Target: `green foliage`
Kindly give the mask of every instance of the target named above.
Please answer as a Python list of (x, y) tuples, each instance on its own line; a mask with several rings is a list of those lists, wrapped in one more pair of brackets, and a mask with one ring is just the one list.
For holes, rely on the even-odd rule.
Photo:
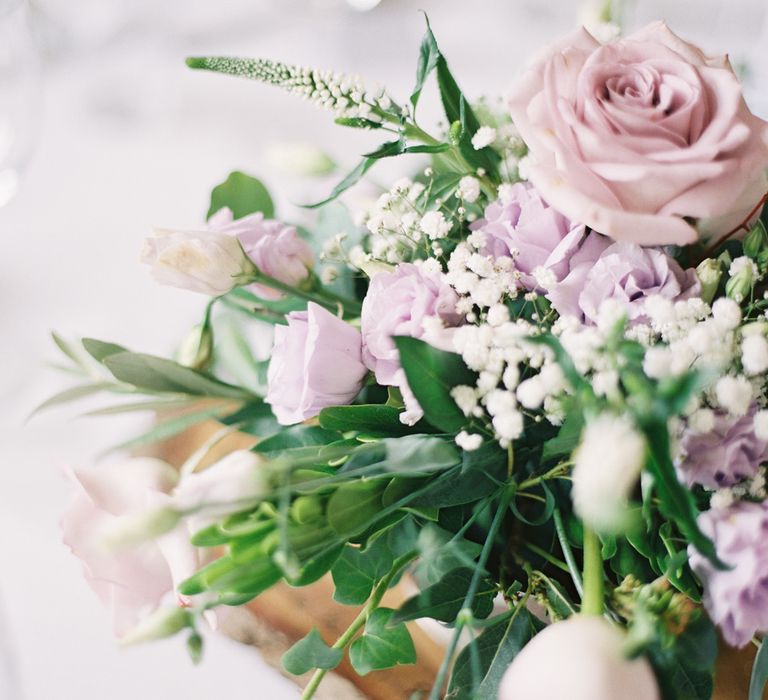
[(400, 355), (400, 360), (410, 387), (420, 404), (428, 421), (436, 427), (447, 432), (457, 432), (467, 425), (469, 420), (458, 407), (450, 394), (451, 389), (459, 385), (467, 385), (474, 386), (477, 378), (475, 373), (468, 369), (460, 356), (456, 354), (439, 350), (416, 338), (397, 336), (394, 340)]
[[(469, 568), (459, 568), (448, 572), (440, 581), (424, 589), (418, 594), (405, 601), (393, 616), (393, 622), (403, 622), (426, 617), (445, 622), (453, 622), (461, 609), (473, 578), (474, 570)], [(483, 576), (476, 591), (471, 607), (474, 618), (479, 619), (487, 617), (493, 609), (493, 600), (498, 590), (493, 580)]]
[(372, 671), (387, 669), (400, 664), (412, 664), (416, 662), (416, 652), (410, 635), (404, 623), (392, 624), (393, 610), (385, 608), (378, 608), (371, 613), (366, 622), (363, 634), (352, 643), (349, 650), (350, 662), (357, 673), (362, 676)]
[(341, 432), (354, 431), (371, 435), (403, 435), (415, 430), (399, 421), (400, 409), (386, 404), (374, 404), (372, 405), (362, 405), (340, 406), (325, 408), (319, 414), (320, 425), (324, 428)]
[(459, 654), (454, 667), (445, 700), (476, 700), (480, 698), (496, 698), (502, 676), (512, 661), (527, 643), (544, 626), (521, 605), (511, 616), (503, 617), (489, 626)]
[(379, 517), (382, 506), (382, 496), (385, 486), (381, 481), (361, 481), (345, 482), (334, 492), (327, 504), (327, 517), (329, 523), (337, 535), (349, 537), (361, 533), (374, 521)]
[(748, 700), (762, 700), (764, 696), (764, 691), (768, 678), (768, 647), (764, 640), (761, 644), (754, 661), (751, 675)]
[(272, 218), (274, 214), (274, 204), (268, 191), (261, 181), (256, 178), (235, 170), (227, 178), (224, 182), (218, 185), (212, 190), (210, 206), (206, 218), (210, 219), (214, 214), (224, 207), (230, 208), (235, 220), (253, 213), (260, 212), (267, 218)]
[(345, 547), (341, 555), (334, 565), (331, 571), (335, 587), (333, 598), (338, 602), (347, 605), (361, 605), (368, 599), (376, 583), (388, 573), (392, 566), (395, 556), (390, 547), (387, 536), (379, 536), (368, 543), (366, 549), (349, 545)]
[(286, 671), (294, 675), (301, 675), (315, 668), (326, 669), (333, 669), (341, 662), (344, 653), (342, 649), (331, 648), (322, 639), (317, 628), (313, 627), (307, 635), (292, 646), (282, 657), (282, 664)]

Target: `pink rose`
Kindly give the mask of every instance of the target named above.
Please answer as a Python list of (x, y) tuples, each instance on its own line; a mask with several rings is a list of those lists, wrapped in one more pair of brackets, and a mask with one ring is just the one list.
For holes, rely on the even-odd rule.
[(768, 165), (767, 124), (750, 113), (743, 99), (740, 85), (726, 57), (706, 57), (699, 49), (679, 39), (662, 23), (654, 23), (625, 39), (602, 45), (583, 28), (551, 48), (526, 74), (513, 93), (508, 104), (515, 123), (530, 150), (529, 178), (552, 208), (615, 239), (648, 245), (693, 243), (700, 236), (715, 240), (739, 227), (757, 208), (768, 187), (764, 170)]
[(175, 589), (176, 585), (196, 571), (202, 563), (199, 552), (189, 541), (190, 534), (186, 526), (181, 526), (151, 542), (118, 551), (108, 551), (103, 538), (118, 519), (166, 503), (178, 479), (177, 472), (169, 465), (157, 459), (137, 458), (124, 462), (103, 465), (96, 469), (81, 469), (70, 473), (80, 491), (61, 522), (64, 542), (82, 562), (86, 579), (103, 604), (111, 609), (115, 634), (122, 636), (131, 629), (148, 613), (158, 607), (165, 596)]
[[(399, 335), (421, 338), (427, 335), (424, 320), (435, 319), (446, 326), (455, 326), (461, 323), (463, 317), (455, 311), (458, 297), (452, 288), (442, 280), (441, 272), (427, 272), (424, 268), (408, 263), (402, 263), (390, 272), (379, 272), (372, 279), (362, 306), (361, 327), (363, 338), (363, 359), (367, 367), (374, 371), (377, 381), (384, 385), (400, 385), (402, 381), (398, 351), (391, 337)], [(440, 335), (439, 331), (424, 339), (437, 346), (450, 346), (449, 342), (441, 343), (435, 335)]]
[[(225, 207), (216, 212), (209, 220), (209, 226), (211, 230), (236, 237), (248, 257), (260, 272), (290, 286), (295, 286), (307, 278), (314, 262), (314, 255), (309, 245), (299, 237), (296, 228), (276, 220), (264, 219), (263, 214), (259, 212), (234, 220), (231, 210)], [(280, 298), (283, 294), (267, 286), (254, 284), (254, 292), (266, 299)]]
[(367, 371), (362, 361), (360, 331), (311, 301), (305, 311), (287, 314), (287, 325), (276, 325), (273, 353), (268, 370), (268, 389), (266, 398), (279, 422), (284, 425), (297, 423), (317, 415), (323, 407), (350, 403), (362, 388)]

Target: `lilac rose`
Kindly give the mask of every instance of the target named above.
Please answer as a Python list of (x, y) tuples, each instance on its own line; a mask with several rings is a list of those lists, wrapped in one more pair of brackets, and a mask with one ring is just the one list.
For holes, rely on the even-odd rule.
[(273, 352), (268, 371), (268, 389), (266, 398), (279, 422), (284, 425), (295, 424), (315, 416), (325, 407), (350, 403), (362, 387), (367, 370), (362, 361), (360, 332), (319, 305), (309, 302), (306, 311), (292, 312), (287, 315), (287, 325), (276, 326)]
[(696, 433), (689, 429), (684, 432), (680, 444), (683, 455), (678, 467), (681, 477), (688, 485), (699, 484), (713, 489), (732, 485), (744, 479), (754, 476), (762, 463), (768, 461), (768, 442), (757, 438), (754, 429), (755, 406), (745, 416), (733, 417), (721, 410), (715, 411), (715, 424), (711, 431), (703, 433)]
[(704, 588), (703, 602), (713, 622), (719, 626), (725, 639), (731, 646), (745, 646), (757, 632), (768, 632), (768, 503), (739, 502), (731, 507), (711, 510), (700, 515), (698, 521), (703, 532), (713, 540), (719, 558), (732, 568), (719, 569), (707, 558), (689, 545), (689, 559), (691, 567), (701, 580)]
[[(231, 210), (225, 207), (214, 214), (209, 221), (210, 230), (236, 237), (249, 259), (261, 273), (290, 286), (298, 285), (308, 277), (314, 261), (314, 255), (309, 245), (299, 237), (296, 228), (276, 220), (267, 219), (259, 212), (234, 220)], [(270, 299), (281, 298), (281, 293), (265, 285), (254, 284), (254, 291), (262, 297)]]
[(674, 259), (661, 250), (653, 248), (643, 248), (634, 243), (618, 242), (606, 248), (593, 265), (574, 266), (569, 274), (546, 295), (561, 316), (572, 316), (589, 323), (596, 323), (600, 306), (605, 299), (613, 299), (620, 302), (626, 309), (630, 323), (640, 323), (646, 321), (645, 304), (647, 297), (658, 295), (673, 301), (682, 300), (699, 295), (700, 285), (694, 269), (684, 270)]
[(442, 273), (426, 271), (423, 267), (403, 262), (390, 272), (379, 272), (372, 279), (362, 306), (361, 323), (363, 342), (363, 363), (375, 373), (377, 382), (384, 385), (400, 385), (402, 378), (398, 352), (391, 337), (400, 335), (421, 338), (427, 334), (424, 324), (425, 319), (438, 318), (445, 326), (458, 326), (462, 321), (462, 316), (455, 311), (458, 297), (454, 291), (442, 278)]
[(486, 240), (479, 253), (495, 257), (512, 257), (520, 277), (521, 286), (529, 290), (544, 291), (534, 275), (534, 270), (542, 268), (550, 273), (554, 281), (559, 282), (568, 274), (572, 266), (585, 259), (593, 262), (611, 241), (597, 234), (588, 234), (584, 225), (571, 221), (546, 203), (535, 188), (528, 184), (518, 183), (501, 189), (499, 199), (486, 207), (483, 218), (472, 224), (471, 229), (485, 234)]

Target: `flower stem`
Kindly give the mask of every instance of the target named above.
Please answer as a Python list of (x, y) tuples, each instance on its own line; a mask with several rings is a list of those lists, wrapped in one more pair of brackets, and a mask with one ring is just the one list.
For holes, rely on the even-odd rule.
[(575, 587), (579, 595), (583, 597), (583, 582), (572, 549), (568, 540), (561, 514), (558, 508), (555, 508), (553, 512), (553, 519), (557, 536), (564, 556)]
[(604, 611), (604, 574), (600, 540), (595, 531), (585, 525), (584, 530), (584, 568), (583, 573), (584, 593), (582, 597), (581, 614), (601, 616)]
[[(332, 646), (333, 649), (345, 649), (359, 631), (365, 624), (370, 614), (377, 609), (385, 593), (388, 589), (392, 581), (401, 571), (407, 565), (416, 558), (418, 554), (415, 550), (403, 555), (395, 560), (391, 569), (387, 575), (379, 581), (367, 603), (345, 631)], [(301, 700), (310, 700), (313, 696), (329, 669), (317, 669), (301, 695)]]
[(340, 305), (345, 316), (360, 316), (361, 304), (355, 300), (342, 297), (316, 284), (317, 279), (314, 275), (310, 278), (312, 285), (310, 289), (304, 289), (286, 284), (274, 278), (257, 271), (253, 275), (249, 281), (259, 283), (284, 293), (317, 303), (335, 313)]

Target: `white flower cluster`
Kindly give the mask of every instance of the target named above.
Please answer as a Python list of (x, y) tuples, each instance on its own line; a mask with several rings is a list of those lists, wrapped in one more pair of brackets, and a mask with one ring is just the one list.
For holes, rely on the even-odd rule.
[(375, 109), (388, 110), (393, 106), (391, 100), (382, 87), (372, 91), (366, 90), (359, 77), (314, 69), (262, 59), (249, 59), (218, 57), (193, 60), (200, 62), (199, 66), (211, 70), (240, 76), (271, 84), (301, 95), (322, 107), (333, 110), (338, 117), (355, 118), (362, 118), (377, 122), (382, 121)]
[(513, 258), (501, 256), (495, 259), (479, 252), (485, 243), (485, 234), (480, 230), (475, 230), (466, 241), (458, 244), (449, 258), (447, 266), (446, 280), (461, 297), (457, 310), (471, 322), (477, 321), (475, 307), (479, 307), (481, 313), (485, 314), (490, 325), (497, 326), (508, 320), (509, 314), (502, 302), (517, 295), (517, 281), (520, 275), (514, 268)]
[[(557, 398), (566, 388), (564, 377), (548, 348), (529, 342), (528, 337), (537, 332), (536, 326), (521, 319), (513, 322), (508, 320), (498, 324), (465, 325), (455, 330), (453, 337), (454, 350), (460, 354), (468, 367), (478, 373), (478, 380), (475, 386), (462, 385), (454, 388), (450, 394), (465, 415), (480, 418), (489, 416), (496, 436), (502, 446), (507, 446), (523, 433), (525, 411), (544, 407), (553, 422), (557, 420), (553, 410)], [(460, 445), (473, 437), (462, 434)]]

